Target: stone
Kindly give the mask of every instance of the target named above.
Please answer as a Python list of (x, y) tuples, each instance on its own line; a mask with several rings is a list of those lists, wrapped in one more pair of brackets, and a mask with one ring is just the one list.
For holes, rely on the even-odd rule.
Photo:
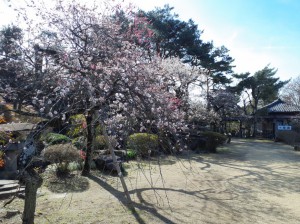
[(116, 156), (119, 156), (121, 158), (125, 158), (126, 156), (126, 150), (114, 150)]
[[(98, 157), (94, 158), (94, 161), (96, 165), (97, 169), (101, 170), (102, 171), (117, 172), (117, 171), (114, 165), (113, 160), (111, 155), (99, 155)], [(122, 161), (121, 157), (117, 156), (116, 155), (117, 161), (119, 164), (122, 171)]]

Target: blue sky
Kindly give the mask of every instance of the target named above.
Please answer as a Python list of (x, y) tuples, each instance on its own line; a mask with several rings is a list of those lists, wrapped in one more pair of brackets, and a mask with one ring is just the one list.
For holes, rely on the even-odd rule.
[[(145, 10), (152, 10), (156, 6), (162, 7), (165, 3), (174, 7), (174, 12), (178, 13), (181, 19), (185, 20), (192, 19), (199, 25), (199, 29), (203, 30), (202, 39), (214, 42), (215, 46), (225, 45), (230, 51), (231, 56), (235, 58), (236, 72), (249, 72), (253, 73), (258, 70), (269, 64), (278, 69), (277, 75), (283, 80), (295, 77), (300, 75), (300, 1), (298, 0), (124, 0), (128, 2), (131, 1), (139, 7)], [(11, 8), (7, 8), (8, 0), (0, 0), (0, 25), (6, 24), (14, 21), (14, 14)], [(11, 0), (12, 4), (16, 4), (17, 0)], [(51, 0), (43, 0), (46, 2)]]
[(174, 11), (184, 20), (191, 18), (198, 24), (200, 29), (204, 31), (202, 38), (207, 41), (213, 40), (216, 46), (224, 45), (229, 49), (232, 57), (235, 58), (236, 72), (249, 72), (253, 73), (269, 64), (278, 69), (277, 75), (284, 80), (300, 75), (300, 1), (298, 0), (148, 0), (131, 0), (139, 7), (146, 10), (150, 10), (157, 6), (162, 7), (165, 3), (174, 7)]

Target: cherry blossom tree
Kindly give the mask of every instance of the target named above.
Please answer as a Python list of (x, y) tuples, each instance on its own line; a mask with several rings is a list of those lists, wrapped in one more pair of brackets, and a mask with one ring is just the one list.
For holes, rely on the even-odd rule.
[[(121, 21), (114, 16), (120, 11), (120, 5), (112, 6), (109, 1), (101, 5), (90, 5), (74, 1), (70, 2), (57, 1), (52, 5), (46, 6), (33, 3), (28, 7), (35, 11), (35, 18), (31, 19), (26, 10), (19, 10), (19, 17), (27, 23), (23, 29), (26, 34), (22, 47), (24, 68), (19, 74), (26, 80), (36, 80), (28, 83), (31, 91), (26, 100), (36, 111), (36, 115), (53, 120), (59, 120), (63, 123), (69, 115), (81, 113), (86, 115), (87, 141), (86, 159), (82, 175), (88, 175), (90, 170), (90, 162), (93, 145), (94, 128), (99, 122), (104, 128), (106, 138), (110, 135), (125, 136), (125, 122), (127, 130), (134, 121), (135, 126), (139, 126), (141, 132), (146, 130), (146, 126), (153, 126), (167, 133), (175, 133), (185, 128), (184, 120), (184, 113), (179, 107), (180, 101), (172, 91), (168, 91), (169, 83), (165, 73), (161, 72), (162, 64), (160, 59), (155, 57), (149, 58), (148, 51), (135, 44), (135, 40), (146, 43), (151, 31), (147, 32), (142, 24), (143, 20), (134, 21), (129, 8), (121, 11), (129, 14), (127, 19), (132, 20), (132, 29), (125, 33)], [(35, 144), (37, 133), (31, 135), (27, 138), (26, 145), (20, 157), (20, 163), (27, 175), (26, 182), (27, 193), (32, 196), (29, 203), (30, 212), (24, 212), (23, 223), (33, 223), (33, 215), (35, 200), (33, 196), (40, 185), (39, 178), (29, 164), (38, 153)], [(40, 131), (48, 124), (46, 123), (36, 131)], [(114, 150), (110, 144), (111, 153)], [(123, 174), (119, 172), (121, 179)]]
[(167, 79), (169, 84), (169, 91), (174, 92), (176, 97), (180, 100), (181, 104), (181, 108), (187, 113), (189, 109), (189, 104), (190, 98), (189, 94), (193, 85), (197, 84), (202, 81), (203, 81), (205, 77), (203, 73), (199, 69), (188, 64), (184, 64), (179, 58), (167, 58), (162, 60), (162, 71)]

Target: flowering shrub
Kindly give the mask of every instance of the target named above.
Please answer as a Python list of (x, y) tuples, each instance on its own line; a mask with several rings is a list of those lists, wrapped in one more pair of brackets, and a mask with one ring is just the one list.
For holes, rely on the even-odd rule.
[[(77, 124), (74, 130), (66, 130), (68, 135), (73, 138), (81, 135), (81, 131), (85, 133), (87, 141), (87, 156), (91, 155), (93, 142), (94, 129), (99, 123), (106, 127), (108, 135), (118, 136), (117, 145), (123, 144), (127, 134), (135, 130), (142, 132), (150, 128), (163, 129), (173, 134), (185, 128), (185, 112), (180, 108), (183, 106), (182, 97), (175, 96), (178, 88), (169, 88), (172, 77), (168, 76), (173, 72), (167, 72), (165, 67), (163, 74), (161, 58), (155, 55), (149, 55), (150, 49), (145, 49), (139, 45), (147, 46), (146, 42), (151, 39), (152, 33), (148, 30), (149, 22), (140, 17), (137, 21), (130, 15), (123, 14), (131, 25), (126, 29), (123, 22), (118, 21), (116, 14), (121, 11), (108, 4), (101, 7), (91, 7), (83, 2), (58, 1), (51, 7), (45, 9), (44, 5), (36, 1), (33, 8), (38, 19), (38, 25), (34, 23), (24, 23), (24, 30), (30, 30), (30, 35), (24, 42), (24, 49), (32, 60), (25, 60), (18, 74), (24, 78), (24, 86), (32, 86), (32, 82), (37, 83), (35, 94), (28, 94), (28, 102), (43, 118), (59, 120), (63, 122), (70, 122), (70, 116), (80, 114), (84, 117), (85, 122)], [(12, 86), (7, 86), (3, 92), (11, 94), (18, 91)], [(18, 10), (20, 18), (29, 16), (25, 10)], [(32, 80), (34, 74), (43, 73), (43, 79)], [(181, 89), (186, 89), (189, 84), (183, 84)], [(43, 63), (44, 59), (48, 62), (46, 68)], [(66, 11), (70, 19), (65, 19)], [(91, 160), (87, 157), (86, 162)], [(85, 174), (90, 171), (84, 170)], [(27, 63), (31, 61), (35, 63)], [(182, 80), (179, 76), (178, 80)]]
[(80, 151), (80, 157), (83, 161), (84, 160), (86, 159), (86, 155), (85, 151), (81, 150)]

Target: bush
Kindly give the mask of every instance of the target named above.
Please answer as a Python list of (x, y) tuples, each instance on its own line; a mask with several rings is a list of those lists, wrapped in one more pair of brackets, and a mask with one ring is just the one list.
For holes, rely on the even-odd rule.
[(128, 148), (127, 153), (126, 155), (127, 159), (132, 160), (132, 159), (136, 159), (137, 154), (136, 151), (132, 150), (133, 149), (129, 149)]
[(70, 171), (68, 167), (70, 162), (76, 162), (80, 160), (80, 156), (79, 152), (76, 148), (76, 147), (71, 144), (57, 144), (55, 145), (51, 145), (44, 149), (43, 155), (45, 160), (48, 161), (57, 165), (56, 172), (57, 176), (63, 176), (68, 175)]
[[(108, 143), (105, 138), (104, 135), (100, 135), (96, 136), (96, 137), (94, 141), (94, 149), (103, 150), (108, 149)], [(115, 137), (111, 136), (109, 136), (110, 143), (111, 143), (113, 147), (114, 149), (117, 145), (117, 141)]]
[(49, 133), (44, 136), (42, 136), (42, 140), (46, 142), (48, 145), (52, 145), (66, 143), (72, 142), (70, 141), (72, 140), (68, 137), (64, 135), (56, 133)]
[(129, 136), (127, 142), (127, 147), (131, 149), (136, 152), (137, 155), (140, 156), (145, 157), (152, 153), (152, 152), (157, 150), (158, 146), (158, 136), (154, 134), (142, 133), (136, 133)]
[(206, 143), (205, 147), (209, 152), (216, 153), (217, 151), (217, 147), (224, 143), (227, 139), (228, 138), (224, 135), (216, 132), (209, 131), (207, 131), (201, 134), (206, 138)]

